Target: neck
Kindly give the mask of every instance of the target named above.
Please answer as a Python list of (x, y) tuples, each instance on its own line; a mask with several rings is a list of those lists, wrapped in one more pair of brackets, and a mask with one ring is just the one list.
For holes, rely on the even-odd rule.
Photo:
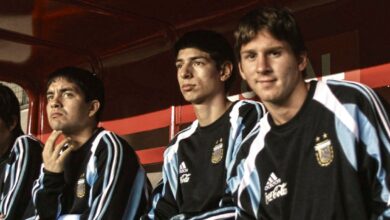
[(193, 104), (193, 106), (195, 113), (201, 127), (202, 126), (203, 127), (211, 124), (214, 122), (223, 115), (230, 106), (232, 103), (224, 96), (221, 98), (217, 98), (210, 102), (201, 104)]
[(67, 137), (71, 138), (72, 143), (74, 146), (74, 150), (77, 150), (85, 144), (96, 131), (97, 130), (97, 126), (96, 125), (94, 126), (87, 127), (80, 131), (76, 133), (68, 134), (64, 133), (64, 136)]
[(292, 119), (299, 111), (303, 105), (307, 96), (309, 88), (310, 88), (310, 84), (303, 81), (302, 83), (298, 85), (296, 89), (293, 92), (285, 101), (278, 103), (263, 102), (269, 112), (273, 120), (276, 125), (281, 125), (286, 123)]

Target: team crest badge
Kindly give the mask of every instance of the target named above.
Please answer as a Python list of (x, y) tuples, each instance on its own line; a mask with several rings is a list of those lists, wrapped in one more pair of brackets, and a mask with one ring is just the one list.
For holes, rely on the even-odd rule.
[(211, 157), (211, 161), (213, 164), (217, 164), (218, 163), (222, 160), (223, 156), (223, 141), (221, 137), (216, 143), (214, 147), (213, 148), (212, 156)]
[(83, 173), (80, 177), (78, 181), (77, 182), (76, 190), (76, 194), (78, 198), (83, 198), (85, 195), (86, 186), (85, 185), (85, 174)]
[(316, 138), (315, 152), (317, 161), (319, 165), (324, 167), (330, 165), (332, 162), (334, 158), (334, 154), (333, 147), (331, 141), (326, 133), (325, 133), (321, 136)]

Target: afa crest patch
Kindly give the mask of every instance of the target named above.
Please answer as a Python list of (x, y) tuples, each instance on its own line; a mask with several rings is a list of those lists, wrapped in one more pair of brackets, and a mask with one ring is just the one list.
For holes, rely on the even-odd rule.
[(331, 141), (326, 133), (325, 133), (319, 137), (316, 138), (316, 144), (314, 147), (317, 161), (319, 165), (323, 167), (328, 166), (331, 164), (334, 158), (334, 152), (333, 147)]
[(223, 140), (221, 137), (216, 143), (214, 147), (213, 148), (212, 156), (211, 157), (211, 161), (213, 164), (217, 164), (218, 163), (222, 160), (224, 152), (223, 144)]
[(77, 182), (76, 189), (76, 194), (78, 198), (83, 198), (85, 195), (86, 187), (85, 183), (86, 183), (85, 179), (85, 175), (83, 172)]

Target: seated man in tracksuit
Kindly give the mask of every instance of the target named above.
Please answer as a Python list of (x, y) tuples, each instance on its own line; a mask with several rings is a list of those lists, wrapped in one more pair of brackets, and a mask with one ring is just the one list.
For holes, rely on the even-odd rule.
[(295, 220), (310, 219), (321, 220), (334, 219), (347, 220), (390, 219), (390, 136), (389, 117), (379, 98), (372, 89), (359, 83), (334, 80), (305, 82), (304, 77), (308, 62), (307, 51), (297, 23), (289, 10), (278, 8), (260, 8), (250, 12), (241, 19), (236, 34), (236, 51), (238, 55), (241, 75), (264, 104), (269, 113), (261, 119), (248, 139), (244, 142), (242, 147), (250, 149), (248, 158), (238, 168), (241, 180), (236, 195), (236, 201), (240, 211), (238, 218)]
[[(40, 177), (35, 183), (33, 190), (33, 199), (37, 214), (36, 219), (116, 219), (135, 219), (145, 212), (147, 201), (147, 186), (148, 182), (144, 171), (135, 153), (126, 141), (117, 135), (97, 126), (104, 106), (104, 89), (102, 81), (95, 75), (85, 70), (73, 67), (67, 67), (58, 70), (51, 74), (48, 79), (46, 92), (47, 104), (46, 108), (49, 124), (53, 130), (45, 144), (43, 152), (43, 166)], [(59, 140), (59, 136), (63, 136), (63, 140)]]
[(41, 142), (31, 135), (25, 135), (22, 130), (20, 120), (20, 105), (18, 99), (10, 88), (0, 83), (0, 182), (0, 219), (22, 219), (34, 213), (32, 212), (28, 213), (29, 202), (31, 201), (31, 191), (34, 180), (39, 177), (40, 166), (42, 162), (42, 146)]
[(226, 39), (221, 35), (212, 31), (200, 30), (187, 33), (176, 42), (174, 49), (176, 59), (177, 77), (181, 92), (185, 100), (192, 104), (197, 120), (177, 134), (170, 143), (164, 154), (163, 175), (163, 180), (153, 193), (152, 207), (145, 219), (181, 219), (234, 218), (236, 211), (230, 196), (237, 186), (233, 174), (237, 163), (236, 158), (241, 142), (264, 113), (264, 109), (260, 103), (252, 101), (242, 101), (232, 102), (227, 99), (227, 93), (235, 77), (237, 69), (233, 50)]

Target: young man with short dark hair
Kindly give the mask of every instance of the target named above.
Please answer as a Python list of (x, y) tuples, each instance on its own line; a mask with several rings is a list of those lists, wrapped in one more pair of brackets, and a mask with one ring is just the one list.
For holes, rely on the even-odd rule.
[(20, 116), (20, 105), (17, 98), (11, 89), (0, 83), (0, 182), (0, 219), (22, 219), (25, 217), (29, 217), (27, 209), (28, 205), (31, 200), (31, 190), (35, 179), (38, 178), (41, 163), (42, 143), (31, 135), (24, 135), (21, 127)]
[(253, 132), (242, 147), (250, 147), (250, 152), (244, 163), (238, 167), (241, 179), (239, 188), (236, 192), (238, 206), (241, 210), (238, 218), (265, 219), (341, 219), (345, 220), (390, 219), (390, 136), (389, 119), (377, 95), (369, 88), (359, 83), (333, 80), (304, 82), (304, 74), (308, 61), (305, 45), (295, 20), (289, 10), (276, 8), (261, 8), (250, 12), (242, 18), (235, 33), (237, 53), (241, 75), (261, 100), (269, 112), (256, 126)]
[(237, 189), (237, 183), (234, 179), (235, 165), (241, 161), (236, 161), (236, 156), (241, 142), (263, 114), (264, 110), (261, 104), (251, 101), (240, 101), (233, 103), (227, 99), (227, 93), (236, 71), (234, 57), (234, 53), (227, 40), (221, 35), (211, 31), (199, 30), (186, 33), (176, 43), (174, 49), (176, 59), (177, 77), (181, 92), (185, 100), (191, 103), (194, 109), (197, 120), (177, 134), (171, 142), (164, 154), (163, 181), (155, 190), (152, 208), (148, 214), (147, 219), (181, 219), (234, 218), (236, 209), (230, 201), (231, 190)]
[[(67, 67), (58, 70), (51, 74), (48, 79), (46, 94), (47, 102), (46, 110), (49, 123), (53, 131), (46, 142), (43, 152), (43, 167), (40, 177), (34, 185), (33, 196), (38, 219), (136, 219), (145, 211), (147, 202), (147, 179), (135, 153), (125, 140), (117, 135), (98, 126), (104, 103), (104, 89), (103, 82), (90, 72), (79, 68)], [(57, 140), (62, 134), (64, 138), (62, 141)]]

